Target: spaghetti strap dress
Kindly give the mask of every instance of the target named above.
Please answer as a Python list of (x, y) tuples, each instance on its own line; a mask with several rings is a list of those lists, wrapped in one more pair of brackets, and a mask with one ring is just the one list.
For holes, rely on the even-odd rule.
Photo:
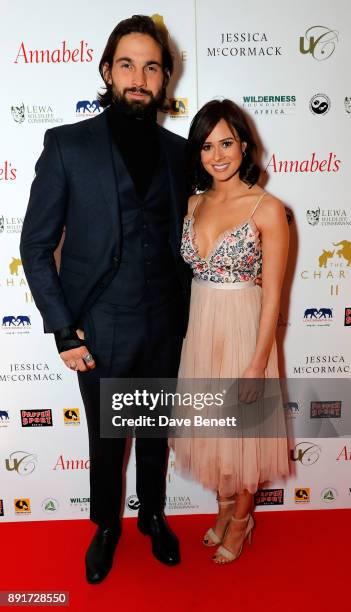
[[(253, 216), (259, 205), (264, 203), (265, 191), (257, 201), (248, 219), (238, 226), (228, 229), (219, 236), (208, 255), (204, 258), (199, 255), (194, 228), (194, 212), (199, 203), (199, 197), (192, 213), (184, 218), (181, 248), (182, 258), (191, 266), (193, 273), (188, 330), (183, 343), (178, 379), (213, 378), (239, 379), (254, 356), (259, 325), (262, 300), (262, 288), (253, 281), (262, 273), (262, 255), (260, 235)], [(205, 487), (227, 497), (245, 490), (255, 494), (261, 483), (289, 475), (289, 467), (287, 437), (280, 435), (269, 437), (245, 437), (217, 438), (205, 437), (173, 438), (170, 443), (175, 455), (175, 470), (182, 475), (198, 481)], [(277, 348), (274, 340), (265, 371), (265, 377), (279, 379)], [(284, 420), (284, 405), (280, 400), (278, 420)]]

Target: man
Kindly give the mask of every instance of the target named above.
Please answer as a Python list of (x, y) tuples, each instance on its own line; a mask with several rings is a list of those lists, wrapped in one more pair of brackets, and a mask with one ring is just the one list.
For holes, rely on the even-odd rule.
[[(91, 504), (90, 517), (98, 526), (86, 555), (86, 576), (90, 583), (100, 583), (110, 571), (121, 529), (119, 517), (123, 488), (122, 469), (126, 439), (102, 439), (99, 435), (99, 382), (102, 377), (176, 377), (182, 338), (186, 328), (189, 275), (179, 255), (182, 221), (187, 209), (184, 166), (185, 140), (156, 125), (156, 112), (164, 107), (167, 83), (174, 67), (166, 36), (148, 16), (134, 16), (117, 24), (108, 41), (98, 68), (107, 88), (99, 99), (106, 111), (89, 121), (48, 130), (45, 135), (43, 152), (38, 160), (21, 238), (21, 255), (24, 268), (35, 302), (43, 317), (45, 333), (54, 333), (58, 350), (67, 367), (76, 370), (86, 413), (89, 435)], [(140, 531), (151, 536), (153, 554), (163, 563), (173, 565), (180, 561), (178, 540), (167, 525), (163, 512), (167, 443), (165, 439), (136, 439), (136, 469), (137, 493), (140, 503), (138, 526)], [(54, 255), (65, 227), (59, 275), (55, 269)]]

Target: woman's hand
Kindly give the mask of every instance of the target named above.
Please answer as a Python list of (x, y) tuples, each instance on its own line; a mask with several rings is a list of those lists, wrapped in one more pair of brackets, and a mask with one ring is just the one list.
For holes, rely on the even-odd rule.
[(242, 375), (239, 380), (239, 389), (238, 396), (239, 402), (244, 403), (252, 403), (257, 401), (263, 394), (264, 390), (264, 386), (265, 372), (264, 368), (255, 366), (248, 366), (244, 371)]

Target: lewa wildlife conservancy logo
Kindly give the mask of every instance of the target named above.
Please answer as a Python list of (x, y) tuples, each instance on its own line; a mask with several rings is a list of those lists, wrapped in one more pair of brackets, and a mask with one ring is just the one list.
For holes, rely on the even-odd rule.
[(75, 114), (77, 119), (85, 119), (90, 118), (97, 115), (101, 113), (103, 109), (102, 108), (99, 101), (96, 99), (91, 101), (89, 100), (79, 100), (76, 104), (76, 110)]
[(333, 208), (321, 209), (319, 205), (316, 209), (308, 209), (306, 212), (306, 218), (309, 225), (314, 226), (320, 225), (321, 226), (351, 226), (351, 216), (346, 209), (342, 208), (337, 209)]
[(292, 94), (272, 95), (264, 94), (266, 95), (245, 95), (242, 99), (242, 106), (254, 115), (265, 116), (269, 116), (276, 115), (283, 116), (295, 114), (297, 101), (296, 96)]
[(351, 97), (345, 97), (344, 102), (345, 110), (348, 115), (351, 116)]
[(329, 327), (333, 321), (333, 308), (327, 307), (315, 308), (317, 307), (309, 307), (304, 310), (303, 320), (304, 324), (308, 327)]
[(314, 95), (311, 99), (309, 103), (309, 108), (313, 115), (318, 116), (323, 116), (327, 114), (331, 106), (331, 102), (329, 97), (325, 94), (320, 93)]
[(193, 502), (190, 496), (185, 495), (183, 496), (167, 496), (166, 499), (167, 511), (193, 510), (198, 509), (199, 505)]
[(347, 240), (342, 240), (337, 242), (333, 242), (325, 248), (320, 251), (316, 259), (316, 266), (311, 269), (305, 269), (300, 272), (300, 276), (303, 280), (311, 282), (319, 282), (326, 281), (330, 283), (330, 295), (339, 295), (341, 292), (341, 283), (348, 279), (351, 267), (351, 242)]
[(18, 335), (29, 334), (31, 329), (31, 321), (29, 316), (21, 314), (16, 316), (11, 314), (7, 314), (2, 317), (2, 321), (1, 328), (3, 332), (7, 335)]
[(301, 54), (310, 55), (316, 60), (323, 61), (331, 57), (333, 54), (339, 41), (339, 34), (337, 30), (331, 29), (325, 26), (317, 25), (311, 27), (306, 30), (305, 35), (300, 37), (299, 42), (299, 50)]
[(20, 233), (22, 230), (23, 221), (23, 217), (5, 217), (4, 215), (0, 215), (0, 235), (3, 233), (13, 234), (16, 233)]
[(39, 104), (31, 105), (25, 105), (22, 101), (22, 103), (11, 106), (11, 112), (13, 119), (16, 123), (21, 124), (25, 122), (31, 124), (59, 124), (63, 122), (63, 117), (57, 117), (52, 106), (50, 105)]
[(188, 117), (189, 112), (188, 111), (188, 99), (186, 98), (170, 98), (169, 103), (170, 101), (170, 107), (168, 113), (171, 118), (175, 118)]

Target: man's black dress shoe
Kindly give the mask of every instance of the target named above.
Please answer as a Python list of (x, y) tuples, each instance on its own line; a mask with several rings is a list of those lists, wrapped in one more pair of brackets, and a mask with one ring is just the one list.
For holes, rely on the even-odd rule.
[(147, 514), (139, 511), (138, 522), (138, 528), (140, 532), (151, 537), (153, 555), (160, 561), (167, 565), (177, 565), (180, 561), (180, 555), (178, 539), (168, 526), (164, 513), (161, 511), (151, 514)]
[(120, 536), (120, 528), (105, 528), (99, 526), (90, 544), (85, 556), (86, 568), (86, 577), (88, 582), (92, 584), (100, 583), (107, 575), (112, 567), (114, 552)]

